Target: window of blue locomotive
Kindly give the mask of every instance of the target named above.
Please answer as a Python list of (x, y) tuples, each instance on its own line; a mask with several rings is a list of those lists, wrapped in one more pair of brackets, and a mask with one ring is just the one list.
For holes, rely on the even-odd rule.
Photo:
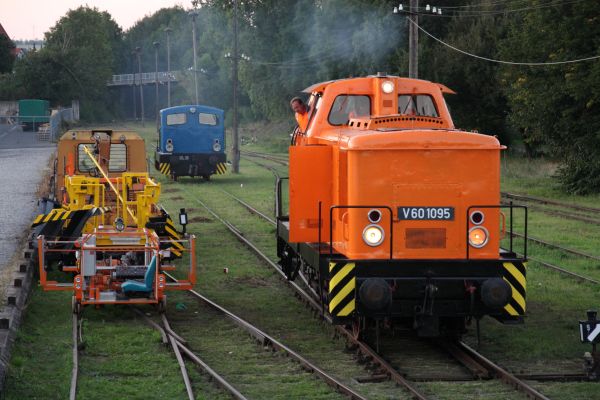
[(199, 124), (204, 125), (214, 126), (218, 125), (219, 121), (218, 116), (215, 114), (209, 113), (205, 113), (199, 112), (198, 117)]
[(328, 120), (329, 124), (335, 126), (345, 125), (349, 123), (350, 116), (354, 117), (369, 116), (371, 113), (371, 101), (369, 95), (338, 95), (335, 99), (329, 113)]
[(409, 114), (421, 116), (439, 117), (439, 115), (433, 98), (429, 95), (398, 95), (398, 114)]
[(170, 126), (177, 125), (181, 125), (186, 124), (187, 120), (187, 116), (186, 113), (175, 113), (173, 114), (168, 114), (166, 117), (166, 125)]

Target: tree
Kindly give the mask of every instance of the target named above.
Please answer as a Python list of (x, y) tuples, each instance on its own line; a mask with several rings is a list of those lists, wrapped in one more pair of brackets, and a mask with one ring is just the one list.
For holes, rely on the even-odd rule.
[(47, 45), (40, 50), (27, 56), (16, 65), (15, 70), (16, 78), (24, 88), (29, 97), (48, 99), (54, 104), (70, 104), (72, 99), (79, 99), (81, 103), (81, 118), (89, 120), (107, 120), (114, 111), (111, 106), (106, 83), (112, 75), (116, 65), (115, 55), (122, 44), (122, 31), (107, 12), (99, 12), (96, 8), (80, 7), (69, 11), (45, 36)]
[[(524, 134), (525, 140), (562, 160), (562, 167), (559, 172), (560, 180), (567, 191), (580, 194), (600, 192), (600, 155), (597, 150), (600, 146), (600, 93), (592, 88), (600, 87), (600, 60), (557, 65), (522, 67), (504, 67), (500, 78), (511, 108), (510, 122)], [(600, 16), (597, 2), (584, 2), (571, 5), (566, 3), (556, 7), (537, 9), (525, 14), (522, 20), (513, 22), (508, 36), (501, 46), (501, 55), (506, 59), (540, 62), (553, 62), (584, 58), (600, 54)]]
[(0, 34), (0, 73), (7, 73), (12, 71), (14, 60), (15, 58), (13, 52), (15, 48), (14, 44), (10, 38), (4, 35)]

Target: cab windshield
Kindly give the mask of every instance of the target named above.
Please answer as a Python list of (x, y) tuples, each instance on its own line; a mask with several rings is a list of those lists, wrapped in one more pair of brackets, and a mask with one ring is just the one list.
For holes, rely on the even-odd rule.
[(351, 118), (370, 116), (371, 112), (371, 102), (369, 96), (365, 95), (338, 95), (335, 99), (329, 114), (328, 120), (330, 124), (336, 126), (349, 124), (348, 123)]
[(402, 114), (424, 116), (435, 117), (439, 117), (434, 101), (430, 95), (399, 95), (398, 100), (398, 113)]

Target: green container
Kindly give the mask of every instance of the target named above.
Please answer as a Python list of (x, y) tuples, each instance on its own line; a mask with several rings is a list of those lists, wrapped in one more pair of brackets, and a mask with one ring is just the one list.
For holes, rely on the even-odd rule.
[(40, 124), (48, 123), (50, 118), (49, 100), (27, 99), (25, 100), (19, 100), (18, 104), (19, 106), (19, 113), (20, 123), (26, 127), (37, 129)]

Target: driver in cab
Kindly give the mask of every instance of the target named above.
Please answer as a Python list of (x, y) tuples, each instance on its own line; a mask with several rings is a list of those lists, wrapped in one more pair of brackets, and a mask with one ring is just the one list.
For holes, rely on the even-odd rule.
[(301, 98), (295, 96), (290, 102), (291, 109), (294, 111), (296, 120), (297, 121), (300, 132), (305, 133), (309, 121), (308, 108)]

